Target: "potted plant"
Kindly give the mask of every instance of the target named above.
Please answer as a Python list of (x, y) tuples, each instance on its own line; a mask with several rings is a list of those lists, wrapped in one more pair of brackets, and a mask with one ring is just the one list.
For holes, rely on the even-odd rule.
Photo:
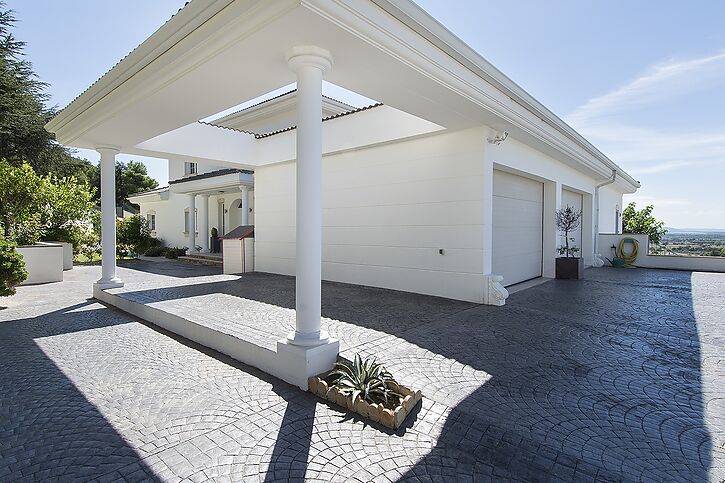
[(309, 391), (320, 397), (391, 429), (398, 429), (422, 398), (421, 391), (413, 391), (397, 383), (383, 365), (379, 363), (373, 358), (362, 359), (358, 353), (352, 362), (339, 359), (332, 371), (309, 379)]
[(219, 253), (220, 251), (220, 240), (218, 235), (218, 231), (216, 227), (212, 227), (211, 230), (211, 238), (210, 242), (211, 250), (212, 253)]
[(564, 236), (564, 245), (560, 246), (557, 250), (560, 256), (556, 258), (556, 279), (582, 279), (584, 266), (583, 262), (583, 258), (576, 256), (580, 249), (570, 245), (570, 241), (574, 242), (575, 238), (568, 235), (580, 226), (582, 213), (567, 205), (566, 207), (556, 211), (555, 218), (557, 228)]

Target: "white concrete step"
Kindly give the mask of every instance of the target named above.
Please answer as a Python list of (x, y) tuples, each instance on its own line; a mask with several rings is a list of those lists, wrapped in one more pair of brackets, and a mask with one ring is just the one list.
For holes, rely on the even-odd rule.
[(183, 256), (179, 256), (178, 259), (187, 263), (197, 264), (202, 265), (217, 266), (221, 267), (223, 264), (222, 257), (203, 255), (194, 254), (194, 255)]

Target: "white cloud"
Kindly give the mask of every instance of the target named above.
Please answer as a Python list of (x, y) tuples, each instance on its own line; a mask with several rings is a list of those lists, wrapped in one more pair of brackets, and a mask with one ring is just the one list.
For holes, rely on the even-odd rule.
[(667, 62), (653, 66), (647, 72), (621, 87), (601, 96), (593, 98), (577, 108), (567, 119), (574, 125), (586, 124), (590, 120), (614, 113), (633, 109), (694, 91), (715, 83), (722, 83), (725, 72), (725, 50), (712, 55), (693, 59)]
[(602, 122), (595, 124), (591, 124), (579, 129), (582, 134), (605, 151), (611, 158), (631, 168), (640, 165), (652, 162), (665, 163), (671, 164), (676, 161), (683, 162), (714, 162), (725, 160), (725, 129), (713, 131), (689, 131), (666, 132), (650, 128), (643, 128), (615, 122)]
[(634, 110), (650, 104), (665, 103), (679, 96), (696, 92), (717, 83), (725, 84), (725, 50), (718, 53), (693, 59), (660, 63), (648, 69), (646, 73), (615, 90), (589, 100), (574, 110), (567, 118), (569, 122), (610, 157), (634, 175), (644, 175), (657, 174), (700, 166), (716, 165), (725, 162), (725, 128), (718, 130), (694, 130), (687, 121), (698, 113), (682, 112), (679, 116), (682, 121), (682, 129), (665, 131), (656, 127), (656, 118), (646, 127), (635, 126), (623, 119), (622, 115), (616, 116), (620, 121), (615, 120), (615, 115)]

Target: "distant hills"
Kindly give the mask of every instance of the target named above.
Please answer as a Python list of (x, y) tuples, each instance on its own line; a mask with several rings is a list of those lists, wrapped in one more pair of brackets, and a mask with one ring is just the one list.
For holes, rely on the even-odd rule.
[(712, 233), (721, 234), (725, 234), (725, 229), (701, 228), (683, 228), (665, 227), (668, 233), (675, 234), (714, 234)]

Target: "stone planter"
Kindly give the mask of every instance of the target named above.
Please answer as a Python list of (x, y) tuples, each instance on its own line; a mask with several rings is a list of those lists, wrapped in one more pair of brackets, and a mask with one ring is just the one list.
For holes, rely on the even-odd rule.
[(73, 246), (71, 243), (56, 241), (49, 241), (48, 243), (56, 244), (60, 244), (63, 248), (63, 270), (71, 270), (73, 267)]
[(370, 404), (360, 398), (353, 404), (351, 397), (344, 395), (334, 387), (330, 387), (322, 375), (309, 378), (308, 383), (309, 391), (324, 399), (375, 422), (394, 430), (399, 428), (413, 409), (422, 399), (421, 391), (414, 391), (400, 385), (400, 392), (404, 397), (400, 405), (393, 410), (386, 408), (380, 404)]
[(23, 257), (28, 274), (28, 278), (20, 285), (27, 285), (63, 281), (63, 248), (60, 244), (44, 242), (37, 243), (39, 244), (24, 246), (19, 246), (17, 250)]

